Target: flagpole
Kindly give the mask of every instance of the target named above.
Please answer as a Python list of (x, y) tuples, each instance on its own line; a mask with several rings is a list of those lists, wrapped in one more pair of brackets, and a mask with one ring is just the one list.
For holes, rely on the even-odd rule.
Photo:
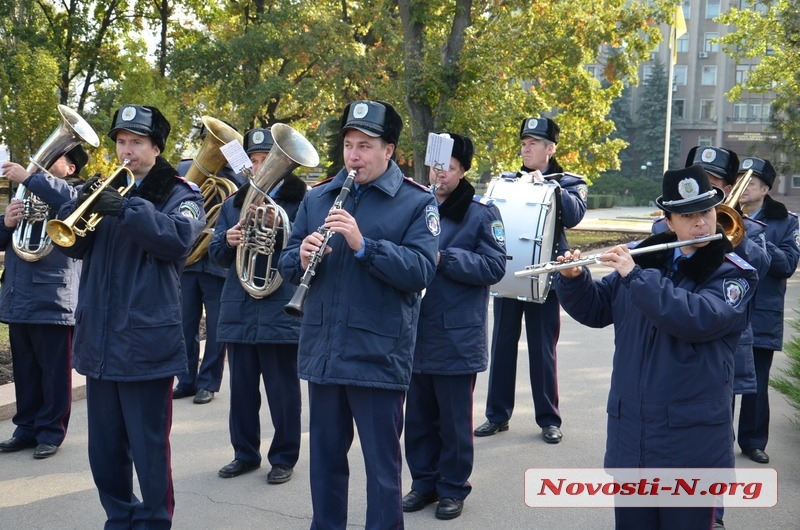
[(668, 72), (668, 91), (667, 98), (666, 121), (665, 139), (663, 161), (663, 167), (662, 174), (668, 170), (670, 147), (671, 121), (672, 110), (674, 74), (674, 63), (671, 56), (670, 55)]
[(668, 86), (664, 151), (663, 164), (663, 172), (668, 171), (670, 148), (671, 123), (674, 79), (674, 67), (677, 61), (678, 46), (677, 42), (679, 38), (687, 32), (686, 24), (681, 4), (679, 1), (674, 9), (674, 13), (669, 35)]

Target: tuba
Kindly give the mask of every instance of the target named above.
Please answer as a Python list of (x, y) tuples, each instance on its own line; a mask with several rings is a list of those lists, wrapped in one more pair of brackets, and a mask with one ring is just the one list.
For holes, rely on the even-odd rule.
[(91, 208), (96, 202), (102, 191), (111, 185), (117, 183), (122, 184), (116, 189), (122, 196), (126, 195), (135, 185), (135, 178), (131, 170), (126, 167), (129, 161), (125, 160), (122, 166), (110, 176), (104, 179), (96, 181), (92, 186), (90, 194), (73, 212), (70, 216), (63, 220), (53, 219), (49, 221), (46, 226), (47, 233), (54, 243), (62, 247), (70, 247), (74, 245), (78, 237), (85, 237), (89, 232), (94, 231), (96, 227), (103, 218), (101, 214), (90, 212)]
[(186, 260), (186, 266), (196, 263), (206, 254), (223, 201), (237, 190), (237, 186), (227, 178), (215, 176), (217, 172), (224, 167), (226, 160), (220, 149), (224, 145), (236, 139), (241, 144), (243, 139), (241, 134), (220, 120), (204, 115), (201, 120), (208, 132), (200, 148), (184, 178), (200, 187), (206, 207), (206, 225)]
[[(254, 298), (262, 298), (274, 292), (283, 282), (273, 262), (279, 230), (283, 232), (281, 247), (285, 246), (288, 240), (290, 221), (285, 211), (273, 201), (269, 194), (277, 183), (299, 166), (314, 167), (319, 163), (319, 156), (316, 150), (306, 138), (290, 126), (278, 123), (271, 127), (274, 144), (267, 157), (255, 175), (247, 171), (250, 185), (243, 202), (239, 224), (243, 231), (243, 243), (236, 248), (236, 269), (239, 280), (243, 288)], [(255, 211), (250, 212), (250, 205), (256, 205)]]
[[(12, 241), (13, 249), (18, 256), (27, 262), (35, 262), (45, 257), (52, 249), (52, 242), (46, 231), (46, 222), (49, 218), (50, 210), (46, 203), (32, 193), (24, 186), (20, 184), (14, 197), (24, 202), (22, 219), (14, 231)], [(62, 121), (31, 159), (27, 169), (29, 173), (37, 169), (47, 172), (54, 162), (83, 141), (94, 147), (99, 146), (99, 138), (93, 129), (83, 118), (70, 108), (63, 105), (57, 105)]]

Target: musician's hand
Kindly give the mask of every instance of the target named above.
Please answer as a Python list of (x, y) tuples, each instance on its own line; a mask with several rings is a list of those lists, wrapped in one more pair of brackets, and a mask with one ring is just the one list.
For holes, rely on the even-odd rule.
[(226, 241), (229, 247), (236, 247), (244, 243), (244, 233), (240, 225), (237, 224), (232, 227), (226, 231)]
[[(570, 267), (557, 271), (564, 277), (570, 279), (576, 278), (582, 274), (583, 268), (582, 266), (576, 266), (574, 267)], [(581, 253), (579, 249), (575, 249), (574, 251), (566, 251), (564, 255), (557, 257), (557, 261), (560, 263), (567, 261), (576, 261), (580, 259)]]
[(79, 190), (77, 199), (76, 204), (76, 208), (80, 206), (87, 198), (91, 196), (97, 182), (99, 181), (100, 177), (99, 175), (95, 175), (85, 182)]
[(4, 216), (4, 223), (7, 228), (15, 228), (22, 219), (24, 207), (23, 202), (18, 199), (12, 199), (8, 206), (6, 208)]
[(630, 249), (624, 245), (617, 245), (599, 256), (599, 262), (603, 265), (614, 269), (624, 278), (632, 271), (635, 265), (633, 257), (630, 253)]
[[(324, 236), (316, 231), (309, 234), (301, 243), (299, 253), (300, 254), (301, 266), (304, 270), (308, 268), (312, 255), (319, 251), (324, 241)], [(325, 250), (324, 254), (329, 254), (332, 250), (329, 245)]]
[(19, 164), (12, 162), (7, 162), (2, 165), (2, 175), (11, 181), (20, 184), (24, 182), (30, 175), (26, 170), (26, 169)]
[(324, 226), (333, 232), (341, 234), (346, 239), (348, 246), (354, 251), (361, 251), (363, 238), (356, 221), (350, 213), (343, 209), (332, 209), (326, 218)]

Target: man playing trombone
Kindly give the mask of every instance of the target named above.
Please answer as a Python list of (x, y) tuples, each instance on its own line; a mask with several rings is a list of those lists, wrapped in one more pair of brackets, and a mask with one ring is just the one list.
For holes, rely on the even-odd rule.
[[(586, 267), (563, 267), (553, 280), (562, 306), (577, 322), (596, 328), (615, 325), (615, 349), (611, 385), (607, 405), (608, 421), (605, 468), (730, 468), (734, 467), (732, 417), (733, 353), (749, 319), (749, 303), (759, 279), (756, 270), (732, 251), (732, 243), (725, 238), (708, 240), (718, 232), (716, 206), (723, 201), (723, 190), (712, 186), (701, 165), (693, 165), (687, 168), (665, 172), (658, 206), (665, 211), (669, 231), (649, 237), (636, 247), (636, 256), (623, 244), (598, 255), (599, 262), (615, 271), (595, 282)], [(680, 528), (688, 530), (710, 529), (714, 518), (714, 506), (682, 508), (615, 507), (616, 528)], [(580, 251), (567, 252), (561, 260), (580, 260)], [(668, 250), (664, 244), (684, 243)]]
[[(95, 229), (62, 250), (66, 255), (83, 260), (74, 342), (74, 369), (86, 376), (89, 462), (109, 527), (170, 528), (174, 502), (171, 472), (169, 436), (172, 416), (172, 383), (175, 376), (186, 372), (186, 351), (183, 337), (179, 282), (184, 262), (205, 224), (202, 196), (197, 187), (178, 177), (176, 170), (161, 156), (171, 125), (156, 107), (127, 105), (116, 112), (108, 136), (115, 141), (117, 157), (126, 164), (127, 172), (117, 171), (110, 179), (126, 173), (135, 181), (124, 195), (111, 184), (101, 188), (89, 181), (78, 198), (63, 205), (58, 218), (72, 220), (78, 212), (101, 215)], [(133, 465), (138, 475), (141, 502), (133, 492)]]

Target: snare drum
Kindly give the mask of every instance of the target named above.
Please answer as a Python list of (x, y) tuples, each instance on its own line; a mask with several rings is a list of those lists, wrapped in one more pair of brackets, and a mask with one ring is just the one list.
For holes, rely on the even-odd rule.
[(540, 303), (544, 303), (551, 287), (551, 273), (523, 278), (516, 278), (513, 272), (524, 269), (524, 266), (551, 261), (554, 247), (557, 217), (555, 195), (556, 184), (546, 181), (542, 183), (532, 183), (519, 179), (496, 178), (491, 181), (487, 189), (487, 196), (492, 198), (501, 213), (505, 229), (507, 255), (506, 272), (500, 282), (490, 287), (490, 294), (498, 297), (515, 299)]

